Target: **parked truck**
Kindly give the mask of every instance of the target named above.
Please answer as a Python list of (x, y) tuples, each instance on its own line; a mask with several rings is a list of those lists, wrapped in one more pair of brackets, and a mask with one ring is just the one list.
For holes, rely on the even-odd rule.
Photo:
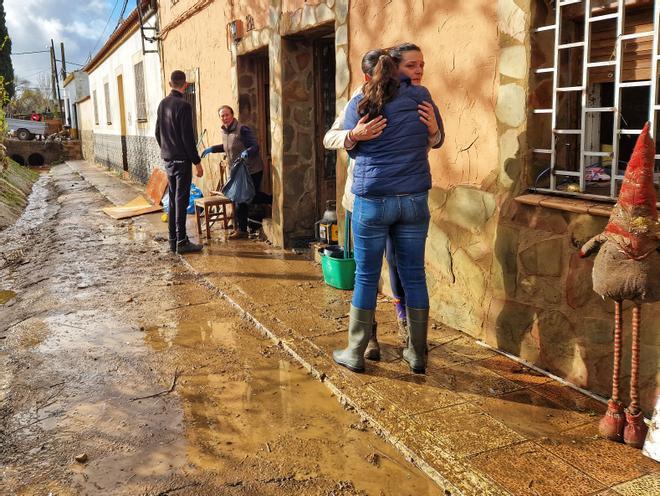
[(20, 140), (31, 140), (36, 136), (46, 136), (47, 132), (47, 122), (10, 118), (6, 118), (8, 130), (13, 132), (16, 137)]

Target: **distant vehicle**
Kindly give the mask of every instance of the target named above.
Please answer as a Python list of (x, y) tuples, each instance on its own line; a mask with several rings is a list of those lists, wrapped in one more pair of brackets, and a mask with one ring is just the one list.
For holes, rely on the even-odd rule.
[(47, 122), (35, 121), (11, 118), (6, 118), (7, 128), (14, 133), (19, 140), (32, 140), (37, 135), (42, 136), (46, 136), (47, 132)]

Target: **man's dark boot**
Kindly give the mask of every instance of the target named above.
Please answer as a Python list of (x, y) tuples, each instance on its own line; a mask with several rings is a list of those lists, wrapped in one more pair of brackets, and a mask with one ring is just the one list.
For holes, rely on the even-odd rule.
[(367, 345), (364, 355), (365, 358), (374, 361), (378, 361), (381, 359), (380, 348), (379, 344), (377, 340), (377, 323), (374, 321), (372, 329), (372, 334)]
[(407, 307), (408, 329), (409, 333), (408, 342), (408, 346), (403, 351), (403, 360), (408, 363), (413, 373), (424, 374), (426, 369), (427, 347), (426, 345), (429, 313), (429, 309), (416, 309)]
[(169, 241), (169, 247), (171, 252), (176, 253), (177, 243), (176, 239), (171, 239), (171, 238), (167, 241)]
[(187, 238), (177, 242), (176, 252), (179, 254), (190, 253), (200, 252), (204, 246), (193, 243)]

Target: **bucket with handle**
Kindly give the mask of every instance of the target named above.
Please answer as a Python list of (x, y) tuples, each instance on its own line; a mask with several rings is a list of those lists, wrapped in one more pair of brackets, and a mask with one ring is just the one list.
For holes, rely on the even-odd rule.
[(345, 228), (344, 245), (341, 253), (335, 249), (327, 253), (325, 251), (321, 253), (321, 263), (325, 283), (330, 286), (338, 289), (347, 290), (352, 290), (354, 287), (356, 266), (352, 251), (350, 251), (351, 240), (350, 217), (350, 213), (346, 213)]

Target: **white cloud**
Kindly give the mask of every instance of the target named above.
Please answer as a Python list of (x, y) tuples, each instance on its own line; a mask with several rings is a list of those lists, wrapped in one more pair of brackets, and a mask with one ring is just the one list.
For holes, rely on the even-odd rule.
[[(119, 2), (113, 19), (109, 24), (101, 40), (97, 43), (115, 2), (111, 0), (4, 0), (7, 28), (12, 41), (12, 49), (13, 53), (30, 51), (47, 50), (50, 45), (50, 39), (54, 40), (58, 60), (60, 56), (59, 42), (64, 42), (67, 61), (84, 64), (88, 59), (90, 52), (94, 47), (98, 50), (111, 33), (116, 23), (118, 12), (123, 2)], [(31, 55), (16, 55), (12, 57), (15, 73), (18, 77), (34, 80), (38, 77), (37, 72), (50, 71), (49, 53)], [(126, 15), (135, 4), (135, 0), (130, 0)], [(71, 70), (79, 67), (70, 63), (67, 69)]]

